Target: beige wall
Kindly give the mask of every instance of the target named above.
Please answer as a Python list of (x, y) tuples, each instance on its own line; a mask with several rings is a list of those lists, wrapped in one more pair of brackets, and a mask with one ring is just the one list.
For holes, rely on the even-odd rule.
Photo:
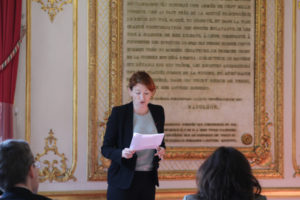
[[(77, 5), (78, 11), (78, 35), (76, 35), (74, 10), (75, 4), (65, 4), (62, 11), (58, 12), (51, 23), (48, 13), (41, 9), (40, 3), (23, 0), (23, 18), (21, 22), (29, 24), (27, 37), (21, 45), (15, 103), (15, 138), (30, 139), (31, 145), (35, 154), (44, 152), (45, 140), (51, 128), (57, 140), (58, 153), (63, 153), (67, 159), (66, 165), (71, 171), (76, 180), (69, 180), (61, 182), (47, 180), (40, 184), (40, 190), (48, 195), (54, 195), (58, 199), (65, 199), (69, 196), (81, 196), (97, 199), (104, 195), (107, 185), (105, 181), (88, 181), (88, 90), (88, 8), (88, 1), (79, 0)], [(293, 130), (293, 112), (296, 116), (296, 121), (299, 121), (300, 106), (296, 104), (296, 109), (292, 105), (293, 95), (293, 59), (292, 44), (296, 41), (292, 39), (293, 24), (293, 0), (286, 0), (284, 4), (284, 53), (283, 57), (284, 79), (284, 111), (283, 115), (284, 153), (284, 179), (261, 179), (260, 181), (269, 199), (300, 199), (300, 176), (293, 177), (294, 172), (292, 152)], [(160, 199), (179, 199), (186, 193), (192, 192), (196, 182), (192, 180), (162, 180), (159, 192)], [(297, 29), (300, 33), (300, 9), (298, 4), (297, 11)], [(300, 122), (296, 127), (296, 143), (299, 143)], [(296, 161), (300, 166), (300, 149), (296, 147)], [(300, 91), (299, 86), (296, 90), (296, 103), (300, 100)], [(78, 81), (73, 79), (73, 73), (78, 69)], [(297, 56), (299, 55), (300, 43), (300, 38), (297, 42)], [(298, 56), (295, 66), (300, 70), (300, 61)], [(267, 0), (270, 7), (275, 4), (275, 0)], [(103, 15), (101, 20), (108, 22), (108, 15)], [(50, 154), (46, 159), (53, 160), (56, 155)], [(104, 4), (108, 5), (106, 0), (99, 0), (99, 4)], [(103, 53), (108, 61), (108, 50)], [(73, 37), (77, 38), (78, 43), (74, 42)], [(109, 13), (106, 7), (103, 13)], [(299, 70), (296, 77), (300, 77)], [(78, 93), (74, 97), (74, 91)], [(109, 33), (106, 28), (104, 32)], [(272, 34), (267, 31), (267, 35)]]

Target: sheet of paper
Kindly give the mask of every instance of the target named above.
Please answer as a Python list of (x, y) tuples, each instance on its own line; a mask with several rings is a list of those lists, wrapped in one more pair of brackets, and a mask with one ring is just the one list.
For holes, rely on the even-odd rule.
[(150, 134), (146, 134), (134, 133), (133, 136), (130, 146), (130, 149), (138, 151), (138, 150), (151, 149), (156, 149), (162, 142), (164, 135), (164, 133)]

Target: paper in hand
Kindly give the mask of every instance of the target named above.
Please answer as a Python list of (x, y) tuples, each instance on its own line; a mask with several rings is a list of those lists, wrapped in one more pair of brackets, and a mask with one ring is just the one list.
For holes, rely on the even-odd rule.
[(162, 142), (164, 135), (164, 133), (150, 134), (146, 134), (134, 133), (133, 136), (131, 143), (129, 148), (132, 150), (136, 150), (136, 151), (140, 150), (151, 149), (156, 149)]

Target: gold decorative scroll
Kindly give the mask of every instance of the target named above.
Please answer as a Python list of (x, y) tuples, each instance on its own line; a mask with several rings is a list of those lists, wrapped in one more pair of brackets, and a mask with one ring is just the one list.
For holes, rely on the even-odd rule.
[[(259, 145), (254, 147), (254, 151), (250, 153), (249, 153), (247, 157), (250, 159), (252, 167), (253, 166), (257, 165), (262, 166), (270, 166), (275, 165), (272, 163), (271, 144), (271, 133), (269, 130), (269, 126), (272, 126), (272, 123), (268, 121), (264, 127), (264, 131), (263, 134), (259, 139), (260, 144)], [(270, 120), (269, 119), (267, 113), (266, 116), (266, 121)]]
[[(45, 140), (44, 152), (40, 154), (38, 153), (35, 158), (35, 160), (41, 162), (42, 166), (40, 170), (39, 171), (39, 178), (40, 182), (44, 182), (49, 179), (49, 182), (57, 181), (58, 182), (65, 182), (72, 179), (74, 181), (76, 181), (76, 177), (74, 177), (72, 172), (70, 168), (67, 168), (67, 164), (66, 162), (67, 158), (65, 157), (64, 153), (59, 153), (58, 148), (56, 144), (57, 142), (57, 138), (55, 138), (52, 129), (51, 129), (49, 133), (49, 135)], [(52, 160), (47, 160), (45, 157), (49, 156), (49, 152), (51, 152), (60, 159), (59, 161), (56, 159)]]
[[(293, 18), (292, 39), (292, 162), (294, 170), (294, 177), (296, 176), (300, 176), (300, 166), (297, 164), (296, 147), (297, 134), (296, 129), (296, 116), (297, 100), (296, 95), (297, 91), (296, 82), (297, 78), (296, 73), (297, 72), (296, 68), (297, 60), (296, 58), (297, 48), (297, 0), (293, 0)], [(300, 2), (298, 2), (298, 5), (300, 9)]]
[[(267, 9), (266, 4), (266, 0), (256, 0), (255, 3), (255, 64), (254, 89), (255, 93), (254, 116), (254, 137), (249, 138), (246, 133), (243, 141), (247, 143), (251, 139), (253, 145), (245, 147), (238, 147), (247, 157), (255, 168), (254, 172), (257, 177), (262, 178), (278, 178), (283, 176), (283, 132), (282, 128), (283, 120), (283, 94), (282, 83), (283, 65), (282, 59), (283, 53), (283, 4), (282, 0), (276, 0), (276, 16), (275, 23), (276, 25), (274, 45), (275, 63), (274, 70), (274, 117), (270, 118), (266, 106), (266, 52), (266, 13)], [(123, 60), (122, 56), (123, 48), (123, 0), (110, 0), (110, 54), (109, 73), (110, 77), (109, 86), (109, 100), (108, 111), (114, 105), (119, 105), (122, 101), (122, 82)], [(89, 117), (91, 117), (89, 121), (89, 133), (98, 141), (90, 140), (89, 145), (93, 159), (89, 158), (95, 170), (89, 172), (89, 178), (92, 177), (91, 180), (106, 180), (107, 162), (96, 160), (100, 154), (101, 138), (97, 137), (97, 133), (93, 127), (105, 126), (106, 118), (100, 121), (92, 120), (93, 115), (95, 120), (98, 113), (95, 113), (96, 101), (90, 101)], [(205, 159), (214, 151), (215, 147), (167, 147), (166, 161), (171, 160), (194, 160)], [(164, 170), (159, 172), (160, 179), (195, 179), (195, 170)], [(92, 49), (96, 49), (96, 45), (93, 39), (97, 35), (91, 36), (94, 31), (90, 28), (89, 47), (89, 60), (96, 60), (96, 52)], [(95, 27), (93, 24), (97, 24), (97, 18), (90, 16), (89, 27)], [(90, 7), (89, 12), (92, 10), (91, 4), (96, 4), (94, 0), (89, 0)], [(93, 86), (95, 81), (88, 83), (96, 91), (98, 86)], [(91, 68), (90, 74), (93, 74)], [(102, 111), (107, 113), (107, 110)]]
[(72, 0), (33, 0), (33, 1), (38, 3), (41, 4), (41, 9), (46, 12), (47, 12), (50, 18), (51, 22), (53, 22), (54, 18), (58, 12), (64, 11), (62, 7), (66, 4), (71, 4), (72, 2)]
[[(72, 122), (73, 127), (72, 132), (72, 165), (67, 174), (68, 177), (73, 177), (76, 169), (77, 163), (77, 158), (78, 136), (78, 58), (78, 0), (73, 0), (73, 15), (72, 19), (73, 29), (73, 85), (73, 100), (72, 105), (73, 109)], [(31, 0), (27, 0), (26, 9), (26, 25), (27, 29), (26, 40), (26, 97), (25, 119), (25, 138), (30, 144), (31, 136), (31, 6), (32, 2)], [(66, 179), (62, 179), (60, 180), (67, 181)]]

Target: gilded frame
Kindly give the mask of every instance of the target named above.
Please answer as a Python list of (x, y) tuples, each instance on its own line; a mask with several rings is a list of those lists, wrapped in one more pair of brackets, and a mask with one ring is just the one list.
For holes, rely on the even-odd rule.
[[(275, 56), (274, 75), (274, 119), (269, 119), (265, 106), (266, 96), (266, 71), (265, 58), (266, 32), (266, 0), (256, 0), (256, 27), (255, 64), (256, 68), (255, 73), (255, 120), (254, 124), (255, 136), (254, 147), (239, 148), (249, 159), (253, 165), (260, 166), (253, 171), (258, 178), (283, 178), (283, 77), (283, 0), (276, 0), (275, 38), (274, 51)], [(109, 164), (103, 157), (100, 166), (97, 159), (100, 153), (98, 144), (99, 144), (95, 130), (100, 123), (96, 121), (96, 106), (93, 100), (96, 88), (92, 80), (92, 72), (97, 67), (97, 63), (93, 63), (93, 56), (97, 56), (96, 44), (95, 42), (97, 26), (97, 19), (95, 10), (97, 2), (96, 0), (89, 0), (89, 59), (90, 75), (89, 92), (90, 92), (89, 113), (89, 180), (106, 180), (106, 170)], [(122, 103), (122, 61), (123, 9), (123, 0), (110, 0), (110, 19), (109, 17), (110, 29), (109, 78), (109, 104), (106, 108), (110, 109), (114, 105), (118, 105)], [(215, 148), (174, 148), (170, 147), (167, 152), (166, 159), (175, 160), (179, 160), (184, 158), (191, 159), (205, 159)], [(159, 171), (160, 179), (170, 180), (175, 179), (179, 180), (184, 179), (195, 179), (195, 171), (190, 170), (172, 171)], [(271, 133), (269, 130), (270, 125), (274, 127), (274, 152), (271, 151)], [(105, 119), (100, 124), (104, 125)]]

